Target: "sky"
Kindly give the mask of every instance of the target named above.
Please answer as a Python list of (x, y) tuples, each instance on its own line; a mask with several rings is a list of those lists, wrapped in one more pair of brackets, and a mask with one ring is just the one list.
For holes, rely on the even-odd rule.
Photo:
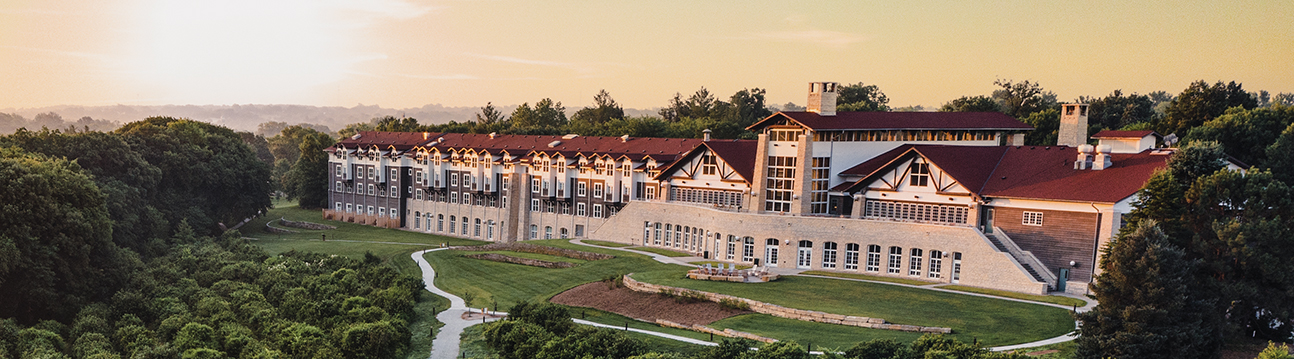
[(593, 96), (603, 88), (625, 108), (663, 107), (676, 92), (687, 96), (704, 86), (722, 100), (745, 88), (765, 88), (768, 104), (805, 104), (810, 81), (877, 84), (895, 106), (936, 106), (961, 96), (990, 94), (995, 80), (1035, 81), (1067, 102), (1082, 96), (1103, 96), (1115, 90), (1140, 93), (1162, 90), (1177, 94), (1195, 80), (1241, 82), (1248, 91), (1294, 92), (1294, 2), (1286, 1), (752, 1), (597, 1), (239, 0), (203, 1), (171, 0), (0, 0), (0, 108), (28, 108), (58, 105), (289, 104), (334, 106), (377, 105), (388, 107), (509, 105), (551, 98), (572, 109), (591, 105)]

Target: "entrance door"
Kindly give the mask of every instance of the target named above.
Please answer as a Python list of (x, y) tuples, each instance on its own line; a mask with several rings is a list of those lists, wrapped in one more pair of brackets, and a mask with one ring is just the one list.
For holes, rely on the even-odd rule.
[(984, 218), (984, 226), (983, 233), (988, 234), (992, 234), (994, 230), (993, 228), (994, 226), (994, 209), (990, 208), (986, 208)]
[(1056, 290), (1060, 292), (1065, 292), (1066, 290), (1067, 279), (1069, 278), (1069, 268), (1058, 268), (1058, 278), (1057, 283)]
[(766, 253), (764, 262), (766, 266), (771, 267), (777, 267), (778, 259), (778, 250), (779, 240), (770, 238), (766, 240)]
[(810, 268), (812, 261), (811, 257), (812, 251), (812, 242), (808, 241), (800, 241), (798, 246), (797, 261), (797, 268), (804, 269)]
[(956, 284), (960, 282), (961, 267), (962, 253), (958, 252), (954, 252), (954, 257), (953, 266), (952, 270), (951, 283)]

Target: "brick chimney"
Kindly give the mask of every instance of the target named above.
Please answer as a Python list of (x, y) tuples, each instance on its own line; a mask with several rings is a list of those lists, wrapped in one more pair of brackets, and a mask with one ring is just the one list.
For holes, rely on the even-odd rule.
[(832, 82), (811, 82), (810, 90), (808, 98), (807, 111), (817, 113), (822, 116), (836, 116), (836, 103), (838, 95), (837, 91), (838, 83)]

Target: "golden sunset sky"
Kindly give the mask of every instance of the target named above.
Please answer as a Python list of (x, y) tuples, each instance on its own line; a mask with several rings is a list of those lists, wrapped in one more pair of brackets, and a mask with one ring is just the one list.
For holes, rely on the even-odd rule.
[(1241, 82), (1248, 91), (1294, 92), (1294, 1), (561, 1), (271, 0), (186, 1), (182, 0), (0, 0), (0, 108), (59, 105), (166, 104), (284, 104), (407, 107), (435, 104), (468, 106), (520, 104), (550, 97), (572, 108), (587, 106), (600, 88), (628, 108), (662, 107), (675, 92), (689, 94), (704, 86), (723, 100), (741, 88), (765, 88), (769, 104), (804, 103), (809, 81), (878, 84), (896, 106), (936, 106), (960, 96), (991, 93), (994, 79), (1034, 80), (1066, 102), (1082, 95), (1103, 96), (1116, 89), (1140, 93), (1161, 90), (1176, 94), (1194, 80)]

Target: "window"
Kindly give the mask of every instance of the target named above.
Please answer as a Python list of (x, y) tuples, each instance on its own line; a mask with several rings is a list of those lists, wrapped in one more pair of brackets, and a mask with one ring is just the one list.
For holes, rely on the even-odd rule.
[(593, 207), (593, 211), (592, 216), (595, 218), (603, 218), (603, 206), (600, 204), (594, 204)]
[(390, 176), (388, 180), (393, 182), (397, 181), (398, 175), (398, 169), (396, 168), (392, 168), (390, 172)]
[(654, 224), (653, 241), (653, 245), (660, 245), (661, 243), (661, 231), (662, 223), (658, 222)]
[(337, 192), (341, 192), (345, 189), (344, 188), (341, 181), (336, 181), (335, 184), (335, 191)]
[(789, 212), (791, 209), (792, 191), (795, 178), (795, 173), (796, 157), (790, 157), (768, 156), (766, 192), (765, 205), (764, 210), (772, 212)]
[(552, 227), (550, 226), (545, 226), (544, 240), (545, 239), (552, 239)]
[(423, 193), (424, 193), (422, 189), (417, 189), (415, 192), (415, 198), (418, 200), (423, 200)]
[(371, 216), (374, 215), (374, 207), (372, 206), (367, 206), (367, 214)]
[(769, 130), (768, 141), (797, 141), (802, 131), (796, 130)]
[(369, 195), (373, 195), (376, 193), (375, 188), (376, 187), (372, 184), (368, 184), (367, 187), (367, 194)]
[(577, 196), (581, 197), (585, 197), (586, 195), (586, 188), (587, 186), (585, 182), (578, 182), (577, 185)]
[(593, 186), (593, 197), (598, 198), (602, 198), (603, 196), (603, 191), (604, 187), (602, 183), (594, 183)]
[(735, 247), (736, 241), (735, 236), (729, 234), (727, 242), (727, 246), (726, 259), (730, 261), (734, 260), (735, 252)]
[(830, 157), (813, 157), (812, 161), (810, 189), (810, 205), (811, 213), (818, 214), (828, 214), (829, 203), (828, 189), (829, 181)]
[(379, 207), (378, 210), (378, 216), (381, 217), (385, 217), (386, 215), (386, 208), (384, 207)]
[(537, 199), (532, 199), (530, 209), (532, 212), (536, 212), (540, 211), (540, 201)]
[(938, 250), (930, 250), (930, 256), (928, 270), (928, 277), (931, 278), (937, 279), (941, 277), (942, 263), (943, 252)]
[(655, 199), (655, 189), (656, 189), (653, 185), (649, 184), (645, 187), (645, 199), (650, 200)]
[(343, 210), (343, 207), (341, 202), (335, 202), (335, 211), (337, 211), (339, 212)]
[(837, 244), (834, 242), (824, 242), (823, 257), (822, 268), (836, 268)]
[(536, 225), (530, 225), (530, 238), (533, 239), (537, 239), (538, 237), (538, 226)]
[(449, 223), (449, 233), (455, 233), (456, 225), (456, 217), (454, 216), (450, 216)]
[(745, 237), (743, 240), (743, 247), (742, 258), (743, 262), (753, 262), (754, 248), (754, 239), (751, 237)]
[(342, 176), (342, 165), (340, 164), (335, 164), (335, 176), (340, 177)]
[(584, 203), (577, 203), (576, 210), (576, 215), (581, 216), (585, 216), (587, 215), (586, 208), (586, 204)]
[(574, 232), (575, 237), (583, 237), (584, 235), (584, 226), (582, 225), (577, 225), (579, 224), (575, 225), (575, 234)]
[(458, 204), (458, 193), (456, 192), (451, 192), (450, 195), (450, 203)]
[(390, 214), (390, 218), (395, 219), (399, 217), (399, 214), (397, 210), (398, 209), (392, 208), (389, 213)]
[(532, 193), (534, 194), (538, 194), (540, 193), (541, 183), (541, 179), (537, 177), (533, 177), (531, 185)]
[(437, 222), (436, 231), (441, 232), (445, 231), (444, 230), (444, 224), (445, 216), (442, 214), (438, 215), (437, 216)]
[(868, 199), (864, 208), (863, 216), (869, 218), (882, 218), (931, 222), (954, 223), (966, 224), (969, 211), (968, 206), (912, 203)]
[(570, 215), (571, 213), (571, 207), (569, 203), (562, 202), (559, 206), (560, 212), (562, 214), (566, 215)]
[(376, 177), (375, 168), (371, 167), (367, 167), (368, 173), (368, 178), (373, 179)]
[[(643, 245), (647, 245), (648, 241), (651, 236), (650, 231), (651, 233), (651, 222), (647, 221), (644, 222)], [(577, 230), (579, 229), (577, 226)]]
[(474, 221), (473, 236), (478, 237), (480, 236), (481, 230), (481, 226), (482, 222), (481, 219), (477, 218)]
[(458, 185), (458, 181), (459, 175), (456, 173), (452, 173), (450, 179), (450, 186), (456, 186)]
[(716, 175), (718, 169), (716, 156), (712, 154), (706, 154), (701, 157), (702, 173), (704, 175)]
[(909, 167), (910, 177), (909, 186), (925, 187), (928, 186), (930, 174), (929, 168), (929, 164), (925, 163), (914, 163)]
[(664, 227), (664, 243), (663, 241), (665, 247), (670, 247), (672, 244), (673, 230), (673, 226), (670, 224), (665, 224)]
[(685, 245), (682, 238), (683, 230), (681, 226), (676, 225), (675, 228), (674, 243), (674, 247), (677, 248), (681, 246), (681, 245)]
[(493, 220), (489, 220), (491, 221), (488, 221), (487, 230), (487, 239), (492, 240), (494, 237), (495, 222)]
[(913, 248), (911, 249), (910, 262), (909, 275), (918, 277), (922, 274), (921, 270), (923, 259), (922, 257), (923, 253), (922, 249)]
[(464, 204), (471, 205), (472, 203), (472, 197), (471, 193), (463, 193), (462, 202)]
[(564, 239), (569, 238), (569, 236), (568, 229), (563, 227), (564, 228), (560, 228), (559, 233), (559, 238)]
[(463, 217), (461, 223), (461, 232), (463, 235), (467, 235), (468, 231), (469, 223), (467, 217)]
[(353, 211), (352, 206), (352, 204), (348, 204), (350, 203), (346, 204), (346, 212), (349, 213)]
[(1043, 222), (1043, 213), (1039, 212), (1023, 211), (1022, 222), (1023, 225), (1038, 226), (1042, 226)]
[(424, 182), (423, 176), (423, 172), (419, 171), (417, 171), (415, 177), (415, 182), (419, 183), (420, 184)]
[(887, 271), (888, 274), (898, 274), (901, 272), (902, 258), (902, 249), (896, 246), (894, 247), (890, 247), (888, 264)]
[(845, 262), (844, 269), (849, 270), (858, 270), (859, 249), (860, 245), (851, 243), (846, 245), (845, 258)]
[(389, 195), (394, 198), (397, 197), (398, 197), (398, 191), (397, 186), (390, 186)]

